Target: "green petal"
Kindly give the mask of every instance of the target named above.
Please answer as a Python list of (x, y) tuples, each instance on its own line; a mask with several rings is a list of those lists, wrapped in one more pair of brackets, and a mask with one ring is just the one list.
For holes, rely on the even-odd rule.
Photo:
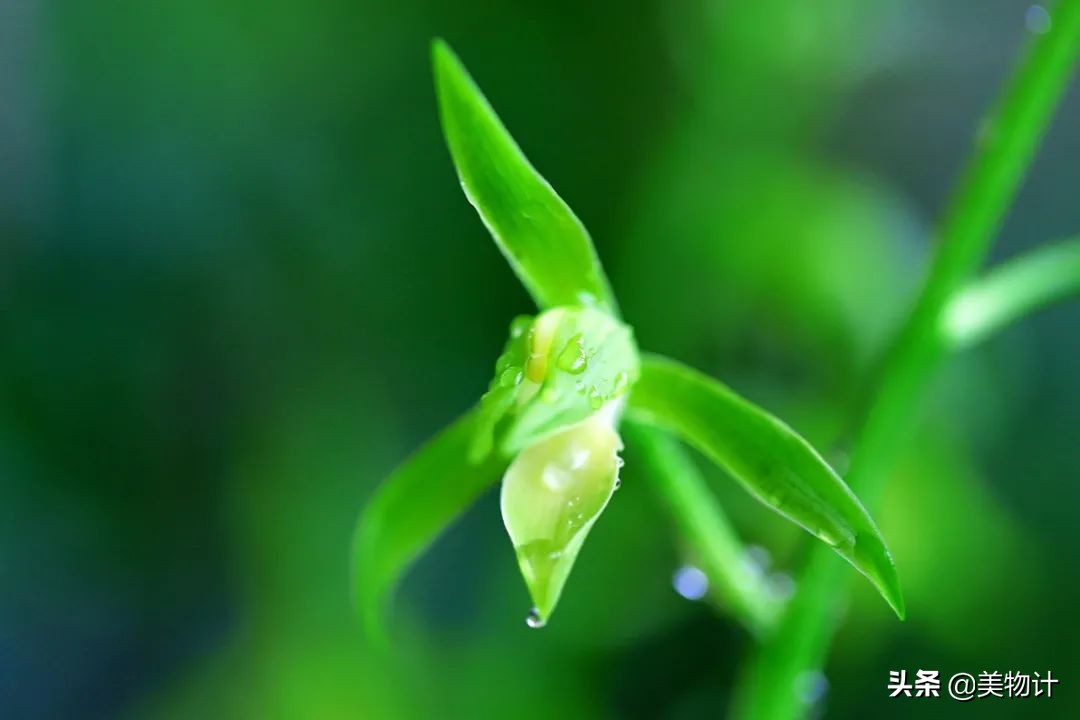
[(812, 446), (781, 421), (742, 398), (717, 381), (671, 360), (649, 355), (643, 359), (640, 378), (629, 399), (632, 416), (670, 429), (726, 470), (759, 500), (820, 538), (869, 579), (901, 619), (905, 611), (894, 562), (879, 531), (862, 504)]
[(511, 456), (550, 434), (585, 419), (628, 391), (638, 377), (639, 355), (630, 328), (603, 311), (587, 308), (554, 308), (532, 319), (523, 316), (512, 323), (510, 340), (495, 366), (495, 375), (482, 401), (482, 415), (471, 454), (480, 459), (497, 445), (504, 455)]
[(502, 483), (501, 506), (505, 526), (515, 548), (520, 568), (534, 605), (528, 624), (535, 627), (543, 625), (551, 615), (587, 534), (607, 504), (617, 485), (621, 442), (613, 427), (612, 412), (604, 411), (579, 424), (557, 432), (522, 451), (508, 469)]
[(354, 539), (352, 558), (354, 598), (368, 636), (377, 641), (385, 641), (384, 615), (392, 590), (406, 570), (440, 533), (474, 502), (481, 493), (496, 482), (508, 462), (494, 452), (477, 463), (468, 459), (468, 448), (474, 437), (479, 412), (474, 409), (459, 419), (418, 450), (385, 480), (362, 512)]

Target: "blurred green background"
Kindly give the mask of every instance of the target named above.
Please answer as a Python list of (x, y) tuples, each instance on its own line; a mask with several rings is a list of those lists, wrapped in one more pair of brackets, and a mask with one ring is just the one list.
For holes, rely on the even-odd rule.
[[(396, 608), (392, 659), (366, 653), (349, 607), (347, 554), (353, 521), (375, 486), (409, 451), (482, 393), (512, 317), (531, 305), (460, 191), (437, 122), (428, 61), (429, 38), (441, 34), (456, 48), (527, 153), (589, 227), (641, 345), (676, 356), (725, 380), (827, 449), (836, 445), (875, 355), (917, 288), (933, 226), (988, 107), (1038, 15), (1014, 0), (575, 2), (301, 0), (70, 3), (0, 0), (0, 716), (15, 718), (721, 718), (751, 641), (728, 617), (674, 593), (670, 577), (685, 558), (630, 454), (621, 492), (591, 534), (553, 622), (541, 632), (526, 628), (527, 597), (492, 493), (440, 540), (405, 581)], [(811, 712), (829, 717), (1080, 717), (1079, 525), (1080, 305), (1053, 308), (948, 365), (877, 515), (895, 552), (909, 602), (904, 625), (861, 583)], [(996, 248), (998, 259), (1080, 230), (1080, 88), (1075, 81)], [(886, 701), (889, 669), (1052, 671), (1061, 680), (1052, 699)], [(747, 542), (768, 548), (778, 572), (794, 571), (807, 545), (802, 535), (713, 472), (710, 476)]]

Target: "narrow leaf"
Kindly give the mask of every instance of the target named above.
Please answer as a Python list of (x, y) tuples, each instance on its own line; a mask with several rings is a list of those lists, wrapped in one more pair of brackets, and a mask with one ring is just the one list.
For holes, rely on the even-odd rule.
[(760, 573), (755, 573), (747, 562), (747, 554), (719, 503), (694, 463), (675, 438), (657, 428), (628, 420), (623, 423), (622, 431), (633, 453), (631, 460), (642, 464), (644, 476), (671, 515), (682, 538), (696, 556), (710, 582), (710, 588), (718, 600), (733, 613), (752, 632), (760, 634), (769, 629), (774, 622), (781, 605), (775, 593), (771, 592)]
[(995, 268), (954, 296), (943, 311), (941, 331), (952, 348), (961, 349), (974, 345), (1014, 321), (1042, 307), (1069, 296), (1080, 294), (1080, 237), (1039, 248)]
[(616, 304), (586, 229), (546, 180), (533, 168), (452, 50), (441, 39), (433, 42), (433, 66), (443, 128), (463, 189), (522, 283), (541, 309), (559, 306), (593, 305), (614, 313)]
[(389, 597), (400, 577), (437, 536), (474, 502), (482, 492), (498, 480), (508, 462), (495, 452), (476, 463), (468, 460), (468, 449), (476, 430), (478, 411), (474, 409), (460, 418), (417, 451), (388, 477), (376, 491), (361, 515), (354, 539), (352, 559), (354, 598), (366, 632), (375, 641), (385, 640), (384, 617)]
[(643, 359), (640, 378), (628, 401), (635, 417), (672, 430), (726, 470), (759, 500), (820, 538), (868, 578), (902, 619), (905, 611), (894, 562), (877, 527), (861, 503), (818, 453), (787, 425), (741, 397), (717, 381), (674, 361), (653, 356)]

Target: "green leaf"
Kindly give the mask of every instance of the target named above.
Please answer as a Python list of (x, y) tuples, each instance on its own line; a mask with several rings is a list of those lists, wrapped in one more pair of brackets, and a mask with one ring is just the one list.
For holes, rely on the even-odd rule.
[(963, 349), (979, 342), (1014, 321), (1042, 307), (1070, 296), (1080, 294), (1080, 237), (1038, 248), (995, 268), (954, 296), (946, 306), (941, 318), (941, 332), (952, 349)]
[(755, 573), (746, 562), (747, 554), (719, 503), (695, 464), (673, 436), (655, 427), (627, 420), (622, 425), (623, 434), (633, 452), (630, 460), (643, 466), (643, 475), (671, 515), (681, 537), (697, 559), (709, 580), (711, 593), (756, 635), (767, 631), (774, 623), (781, 604), (776, 595), (768, 587), (760, 573)]
[(541, 309), (562, 306), (594, 305), (615, 314), (616, 304), (590, 238), (582, 223), (540, 174), (530, 164), (453, 51), (441, 39), (433, 42), (433, 66), (443, 128), (463, 189), (522, 283)]
[(894, 562), (877, 527), (861, 503), (818, 453), (787, 425), (741, 397), (717, 381), (676, 362), (654, 356), (643, 358), (640, 378), (631, 395), (628, 406), (634, 417), (672, 430), (726, 470), (755, 497), (823, 540), (871, 581), (900, 618), (905, 613)]
[(502, 485), (501, 508), (505, 526), (514, 546), (520, 568), (534, 605), (529, 617), (529, 626), (538, 627), (545, 624), (553, 611), (587, 534), (606, 506), (617, 486), (620, 461), (617, 454), (623, 445), (614, 428), (615, 405), (579, 423), (561, 430), (531, 445), (519, 454), (506, 472)]
[(354, 538), (352, 560), (354, 599), (367, 634), (375, 641), (385, 641), (384, 619), (386, 607), (395, 585), (407, 569), (444, 529), (475, 501), (482, 492), (497, 481), (507, 464), (506, 460), (494, 452), (478, 462), (468, 460), (468, 449), (475, 433), (479, 411), (474, 409), (463, 416), (418, 450), (384, 481), (362, 512)]
[(555, 431), (583, 420), (625, 393), (638, 378), (639, 354), (630, 328), (603, 311), (587, 308), (555, 308), (532, 318), (523, 315), (513, 321), (506, 349), (496, 362), (495, 376), (482, 400), (482, 414), (470, 456), (480, 459), (497, 444), (504, 455), (511, 456)]

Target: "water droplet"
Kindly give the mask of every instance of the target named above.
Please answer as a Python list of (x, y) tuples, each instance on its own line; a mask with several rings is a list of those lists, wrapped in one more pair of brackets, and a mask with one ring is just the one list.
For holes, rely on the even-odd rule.
[(621, 469), (625, 465), (625, 461), (624, 460), (621, 456), (617, 456), (616, 459), (616, 467), (617, 469)]
[(554, 404), (559, 398), (561, 394), (560, 391), (553, 387), (548, 386), (541, 391), (540, 398), (543, 402), (550, 404)]
[(517, 338), (522, 336), (531, 326), (533, 322), (533, 318), (526, 315), (520, 315), (513, 319), (510, 326), (510, 334), (512, 338)]
[(591, 293), (584, 291), (579, 291), (578, 296), (579, 303), (586, 308), (594, 308), (598, 306), (597, 298)]
[(531, 628), (537, 629), (545, 626), (546, 622), (541, 616), (537, 608), (532, 607), (526, 617), (526, 624)]
[(629, 388), (629, 374), (625, 371), (620, 371), (615, 376), (613, 383), (612, 396), (618, 396), (624, 393)]
[(756, 572), (761, 573), (768, 569), (772, 563), (772, 558), (770, 552), (765, 548), (759, 545), (751, 545), (746, 548), (746, 563), (752, 566)]
[(777, 600), (784, 601), (788, 600), (794, 593), (796, 588), (796, 584), (793, 578), (787, 573), (780, 572), (769, 575), (768, 582), (768, 587), (770, 592)]
[(509, 388), (514, 387), (521, 383), (523, 376), (523, 374), (519, 368), (512, 366), (504, 369), (504, 370), (499, 377), (499, 384), (503, 387)]
[(854, 535), (848, 530), (841, 528), (839, 533), (834, 533), (832, 529), (818, 528), (814, 534), (820, 539), (832, 547), (837, 548), (850, 548), (854, 545), (855, 539)]
[(621, 486), (621, 478), (617, 477), (616, 477), (614, 485), (614, 490), (618, 490)]
[(672, 581), (675, 591), (684, 598), (691, 600), (700, 600), (707, 593), (709, 585), (708, 579), (704, 572), (698, 568), (691, 566), (685, 566), (680, 568), (674, 573)]
[(800, 700), (806, 705), (813, 705), (819, 703), (827, 693), (829, 688), (829, 684), (827, 679), (823, 673), (811, 670), (801, 673), (796, 679), (795, 683), (796, 693)]
[(604, 404), (604, 396), (595, 386), (589, 391), (588, 398), (589, 404), (592, 409), (597, 410)]
[(564, 371), (576, 375), (584, 372), (587, 368), (588, 363), (584, 349), (582, 335), (579, 333), (572, 337), (561, 351), (557, 359), (557, 366)]
[(1052, 24), (1052, 20), (1048, 10), (1037, 4), (1033, 4), (1026, 10), (1024, 19), (1027, 30), (1036, 34), (1046, 34), (1051, 28)]

